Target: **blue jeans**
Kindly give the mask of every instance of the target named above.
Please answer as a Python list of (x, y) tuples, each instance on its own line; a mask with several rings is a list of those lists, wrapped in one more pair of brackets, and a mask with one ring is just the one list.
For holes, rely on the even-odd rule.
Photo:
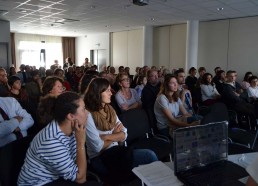
[[(151, 163), (155, 161), (158, 161), (158, 159), (156, 155), (152, 150), (146, 149), (134, 149), (133, 152), (133, 159), (132, 168), (137, 166)], [(92, 159), (91, 160), (91, 164), (94, 170), (98, 174), (102, 177), (107, 175), (108, 171), (108, 170), (104, 165), (100, 157), (98, 156)], [(122, 164), (121, 166), (123, 166)]]
[(153, 162), (158, 161), (158, 159), (156, 155), (152, 150), (148, 149), (134, 149), (133, 152), (133, 167), (136, 167), (140, 165), (148, 164)]

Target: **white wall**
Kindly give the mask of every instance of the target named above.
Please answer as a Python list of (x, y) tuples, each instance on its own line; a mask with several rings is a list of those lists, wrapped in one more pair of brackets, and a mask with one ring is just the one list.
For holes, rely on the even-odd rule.
[(185, 68), (186, 54), (186, 30), (187, 26), (186, 24), (182, 24), (180, 25), (172, 25), (170, 28), (170, 60), (169, 69), (176, 68)]
[(0, 29), (1, 27), (0, 34), (0, 42), (8, 43), (8, 67), (10, 67), (12, 62), (11, 55), (11, 50), (10, 35), (10, 22), (8, 21), (0, 20)]
[(236, 70), (238, 73), (238, 81), (242, 81), (244, 76), (245, 72), (249, 71), (253, 72), (257, 77), (258, 73), (258, 27), (257, 23), (258, 21), (258, 17), (250, 17), (248, 18), (244, 18), (234, 19), (230, 21), (229, 39), (228, 62), (229, 69)]
[(254, 24), (258, 22), (258, 17), (249, 17), (247, 18), (241, 18), (235, 19), (205, 22), (200, 23), (199, 36), (199, 45), (198, 66), (203, 66), (207, 67), (207, 71), (214, 73), (213, 69), (217, 66), (221, 66), (225, 70), (236, 70), (238, 73), (238, 79), (239, 83), (243, 79), (245, 72), (250, 71), (257, 75), (258, 75), (257, 69), (258, 65), (258, 24)]
[(102, 49), (106, 50), (107, 56), (107, 66), (110, 65), (110, 44), (109, 33), (105, 33), (101, 34), (89, 34), (81, 37), (77, 37), (76, 40), (76, 65), (82, 65), (84, 62), (84, 60), (87, 56), (90, 60), (90, 50), (98, 50)]
[(227, 60), (228, 46), (228, 36), (229, 20), (223, 20), (219, 21), (201, 22), (200, 22), (199, 26), (199, 30), (198, 61), (198, 67), (204, 66), (205, 67), (207, 72), (214, 74), (214, 68), (218, 66), (219, 66), (223, 69), (227, 70), (228, 68)]
[(171, 70), (173, 68), (185, 67), (186, 49), (186, 24), (181, 24), (179, 25), (175, 25), (160, 27), (155, 28), (153, 38), (154, 36), (153, 42), (154, 46), (153, 47), (153, 65), (159, 67), (163, 66)]
[(130, 74), (135, 74), (135, 69), (137, 66), (142, 67), (143, 65), (143, 30), (141, 29), (137, 29), (139, 30), (135, 30), (120, 32), (116, 32), (111, 34), (111, 40), (112, 46), (111, 44), (112, 52), (112, 58), (111, 56), (112, 62), (112, 66), (116, 67), (116, 73), (117, 71), (119, 66), (126, 66), (130, 67)]

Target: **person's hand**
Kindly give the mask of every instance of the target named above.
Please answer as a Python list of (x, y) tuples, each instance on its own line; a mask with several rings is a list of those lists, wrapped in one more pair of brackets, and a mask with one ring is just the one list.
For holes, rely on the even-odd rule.
[(235, 95), (239, 97), (241, 95), (236, 92), (234, 92)]
[(121, 104), (121, 105), (122, 110), (126, 110), (124, 111), (128, 110), (129, 107), (128, 104), (124, 103), (125, 104)]
[(76, 141), (77, 143), (84, 146), (86, 139), (86, 129), (84, 125), (80, 125), (78, 120), (73, 120), (72, 123), (72, 127), (74, 128)]
[(23, 119), (23, 117), (19, 116), (15, 116), (14, 118), (18, 120), (19, 124)]
[(121, 131), (123, 128), (124, 127), (122, 123), (118, 123), (120, 124), (117, 124), (112, 133), (115, 134), (113, 133), (117, 133), (121, 132)]
[(193, 126), (200, 125), (200, 120), (199, 120), (192, 122), (191, 125)]
[(16, 132), (20, 132), (21, 131), (19, 127), (18, 127), (13, 131)]
[(186, 84), (185, 84), (183, 84), (182, 87), (184, 90), (189, 88), (188, 87)]

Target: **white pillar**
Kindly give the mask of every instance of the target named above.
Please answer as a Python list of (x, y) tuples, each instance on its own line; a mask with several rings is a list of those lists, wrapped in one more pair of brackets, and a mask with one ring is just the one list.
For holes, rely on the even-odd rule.
[(150, 67), (153, 65), (153, 27), (151, 26), (144, 26), (143, 29), (143, 64), (142, 66), (146, 65)]
[(193, 21), (187, 21), (187, 29), (186, 46), (186, 58), (185, 71), (188, 72), (189, 68), (193, 67), (197, 68), (198, 62), (197, 63), (198, 53), (198, 39), (199, 25), (199, 21), (195, 20), (191, 20)]

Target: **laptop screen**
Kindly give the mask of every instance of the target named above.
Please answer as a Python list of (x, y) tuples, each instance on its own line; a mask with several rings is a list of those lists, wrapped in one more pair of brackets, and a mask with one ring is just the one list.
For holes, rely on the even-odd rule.
[(224, 122), (219, 122), (196, 126), (190, 127), (180, 128), (174, 131), (173, 135), (174, 143), (174, 155), (175, 173), (183, 171), (197, 167), (201, 167), (214, 162), (227, 159), (228, 152), (227, 129), (228, 121), (222, 121)]

